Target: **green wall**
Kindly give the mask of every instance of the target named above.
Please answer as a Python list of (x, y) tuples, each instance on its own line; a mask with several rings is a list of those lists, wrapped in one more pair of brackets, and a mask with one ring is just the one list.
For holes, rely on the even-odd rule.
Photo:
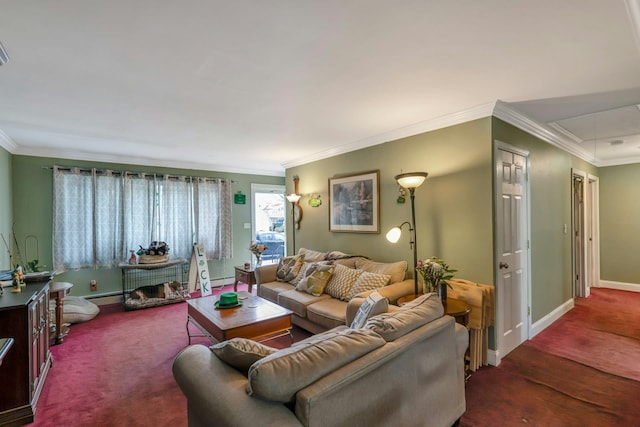
[[(12, 168), (11, 165), (12, 155), (0, 146), (0, 234), (7, 240), (7, 244), (10, 244), (10, 240), (13, 218), (13, 201), (11, 185), (11, 172)], [(5, 243), (0, 241), (0, 270), (5, 270), (10, 268), (10, 260)]]
[[(424, 171), (429, 173), (427, 180), (415, 193), (418, 258), (441, 257), (459, 271), (456, 276), (483, 283), (493, 284), (491, 119), (486, 118), (370, 147), (292, 168), (286, 170), (287, 194), (293, 191), (293, 175), (299, 175), (299, 192), (303, 194), (300, 204), (304, 208), (300, 229), (296, 231), (296, 248), (304, 247), (323, 251), (335, 250), (368, 256), (377, 261), (407, 260), (412, 275), (413, 253), (409, 245), (409, 233), (403, 228), (403, 235), (397, 244), (390, 244), (385, 237), (386, 232), (394, 226), (411, 219), (409, 195), (405, 204), (397, 204), (398, 186), (393, 177), (402, 172)], [(355, 174), (373, 170), (380, 170), (380, 234), (338, 233), (328, 231), (328, 178), (337, 176)], [(320, 194), (324, 204), (317, 208), (310, 207), (307, 202), (312, 194)]]
[(638, 255), (640, 251), (640, 206), (639, 188), (640, 182), (640, 164), (625, 165), (605, 167), (600, 168), (600, 231), (601, 253), (601, 279), (625, 283), (640, 284), (640, 268), (638, 268)]
[[(106, 168), (144, 172), (152, 172), (209, 177), (231, 178), (233, 182), (232, 192), (242, 191), (247, 197), (247, 203), (243, 205), (233, 205), (233, 237), (234, 247), (232, 260), (209, 260), (209, 270), (211, 279), (233, 277), (233, 266), (242, 264), (249, 256), (248, 247), (251, 240), (251, 229), (244, 229), (243, 224), (251, 222), (251, 183), (274, 184), (283, 185), (284, 178), (278, 177), (154, 167), (104, 163), (14, 155), (12, 161), (12, 173), (13, 213), (16, 223), (16, 234), (24, 256), (26, 251), (29, 259), (39, 258), (41, 264), (50, 269), (52, 265), (52, 202), (53, 174), (51, 169), (52, 165)], [(79, 296), (95, 296), (121, 291), (121, 270), (116, 269), (87, 269), (65, 272), (56, 276), (54, 280), (74, 283), (73, 294)], [(92, 278), (98, 281), (98, 292), (90, 292), (89, 283)], [(33, 238), (27, 239), (28, 247), (23, 246), (27, 235), (37, 237), (37, 249)], [(2, 225), (6, 222), (3, 215)], [(0, 155), (0, 162), (5, 159)], [(0, 196), (3, 190), (0, 186)], [(139, 242), (143, 245), (149, 242)]]
[[(534, 323), (573, 297), (572, 280), (572, 253), (571, 226), (571, 182), (572, 168), (576, 167), (592, 173), (597, 172), (586, 163), (565, 152), (499, 119), (493, 118), (493, 138), (529, 152), (531, 246), (531, 316)], [(565, 223), (568, 230), (565, 234)]]

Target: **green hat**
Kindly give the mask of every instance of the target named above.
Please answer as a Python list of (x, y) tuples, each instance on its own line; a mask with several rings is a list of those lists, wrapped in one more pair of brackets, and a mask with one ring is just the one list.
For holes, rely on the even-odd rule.
[(215, 308), (231, 308), (236, 307), (242, 305), (242, 301), (239, 301), (237, 293), (233, 292), (227, 292), (220, 294), (219, 300), (215, 302)]

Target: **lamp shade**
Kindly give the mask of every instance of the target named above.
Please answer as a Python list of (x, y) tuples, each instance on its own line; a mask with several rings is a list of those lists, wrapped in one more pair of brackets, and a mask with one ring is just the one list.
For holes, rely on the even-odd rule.
[(298, 202), (301, 197), (301, 195), (295, 194), (290, 194), (286, 196), (286, 197), (289, 202), (294, 203)]
[(386, 233), (386, 238), (389, 242), (393, 243), (397, 243), (400, 238), (401, 234), (401, 228), (396, 226), (389, 230), (387, 234)]
[(409, 189), (416, 188), (420, 186), (425, 180), (429, 173), (423, 172), (413, 172), (411, 173), (405, 173), (397, 175), (394, 178), (400, 186)]

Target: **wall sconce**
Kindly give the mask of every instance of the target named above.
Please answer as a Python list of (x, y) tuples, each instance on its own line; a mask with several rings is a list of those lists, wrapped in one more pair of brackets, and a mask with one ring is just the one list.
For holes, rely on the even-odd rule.
[(318, 194), (313, 196), (309, 199), (308, 204), (312, 207), (319, 207), (322, 203), (321, 196)]
[(428, 175), (426, 172), (415, 172), (413, 173), (405, 173), (397, 175), (394, 178), (400, 186), (409, 190), (411, 203), (411, 210), (412, 220), (410, 223), (405, 221), (402, 224), (391, 229), (386, 235), (387, 240), (395, 244), (399, 239), (402, 232), (402, 228), (405, 224), (409, 226), (410, 238), (410, 246), (413, 251), (414, 285), (414, 293), (417, 297), (418, 293), (418, 280), (416, 268), (417, 264), (417, 244), (415, 224), (415, 206), (414, 202), (415, 196), (415, 188), (419, 187), (425, 180)]

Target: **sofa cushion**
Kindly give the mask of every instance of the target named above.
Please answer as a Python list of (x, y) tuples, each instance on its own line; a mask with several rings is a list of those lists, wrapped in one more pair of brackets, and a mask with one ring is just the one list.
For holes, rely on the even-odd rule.
[(362, 272), (363, 271), (354, 269), (339, 264), (335, 266), (334, 273), (326, 287), (325, 292), (335, 298), (342, 300), (346, 300), (347, 294)]
[(385, 341), (373, 331), (342, 328), (327, 334), (319, 334), (315, 340), (301, 342), (289, 348), (278, 351), (257, 361), (250, 367), (248, 375), (247, 391), (249, 395), (273, 401), (286, 402), (293, 401), (298, 391), (339, 368), (384, 345)]
[(352, 299), (356, 295), (363, 292), (374, 290), (380, 288), (389, 284), (390, 276), (386, 275), (378, 274), (365, 271), (360, 275), (347, 294), (346, 299), (348, 301)]
[(379, 314), (386, 313), (389, 307), (388, 300), (377, 292), (373, 292), (365, 298), (360, 307), (354, 316), (350, 326), (352, 328), (361, 328), (364, 326), (368, 319)]
[(271, 354), (279, 350), (266, 346), (255, 341), (243, 338), (233, 338), (210, 346), (211, 351), (221, 360), (233, 367), (246, 374), (251, 365), (262, 358)]
[(294, 279), (290, 280), (289, 283), (297, 286), (301, 280), (312, 273), (317, 270), (319, 266), (328, 265), (332, 265), (332, 261), (324, 261), (310, 262), (304, 261), (297, 275)]
[(260, 284), (257, 291), (258, 296), (259, 296), (273, 302), (278, 303), (278, 295), (283, 292), (295, 289), (295, 287), (288, 283), (275, 281), (271, 282)]
[(310, 321), (327, 329), (331, 329), (337, 326), (346, 324), (346, 315), (347, 303), (343, 301), (333, 298), (328, 298), (314, 303), (307, 306), (307, 319)]
[(288, 282), (295, 278), (299, 272), (301, 267), (304, 260), (304, 256), (292, 256), (286, 257), (280, 259), (276, 273), (276, 280), (284, 282)]
[(390, 263), (382, 263), (363, 258), (358, 258), (356, 261), (355, 268), (373, 273), (389, 275), (390, 277), (390, 284), (396, 283), (404, 280), (405, 275), (407, 268), (407, 261), (401, 261)]
[(302, 255), (306, 261), (311, 262), (324, 261), (327, 254), (326, 252), (321, 252), (304, 248), (300, 248), (298, 252), (298, 255)]
[(309, 274), (305, 274), (305, 277), (297, 284), (296, 289), (310, 294), (316, 296), (320, 296), (323, 292), (333, 273), (334, 269), (333, 265), (319, 265), (314, 263), (307, 268), (312, 272)]
[(291, 290), (279, 293), (277, 302), (279, 305), (292, 311), (297, 315), (303, 318), (307, 316), (307, 306), (323, 299), (331, 298), (329, 295), (323, 294), (319, 296), (315, 296), (304, 292), (297, 291), (295, 288)]
[(371, 329), (380, 335), (387, 341), (392, 341), (430, 322), (435, 319), (442, 317), (444, 313), (444, 309), (438, 295), (434, 293), (428, 293), (400, 307), (398, 310), (377, 315), (369, 319), (364, 326), (365, 329)]

